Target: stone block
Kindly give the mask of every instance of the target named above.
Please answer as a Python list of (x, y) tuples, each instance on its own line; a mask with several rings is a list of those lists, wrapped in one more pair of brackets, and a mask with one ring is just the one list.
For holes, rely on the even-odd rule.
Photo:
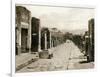
[(49, 57), (49, 52), (46, 50), (47, 51), (39, 52), (39, 58), (46, 59), (50, 58)]

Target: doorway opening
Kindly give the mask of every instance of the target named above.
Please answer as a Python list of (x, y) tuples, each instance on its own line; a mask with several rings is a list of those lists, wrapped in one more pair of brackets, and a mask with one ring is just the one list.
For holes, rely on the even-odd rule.
[(22, 28), (21, 31), (21, 52), (24, 53), (28, 52), (27, 49), (27, 45), (28, 33), (28, 29), (26, 29)]

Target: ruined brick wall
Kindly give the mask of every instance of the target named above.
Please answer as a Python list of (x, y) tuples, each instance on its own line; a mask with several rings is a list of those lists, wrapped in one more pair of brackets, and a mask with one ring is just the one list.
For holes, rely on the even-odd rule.
[(31, 24), (31, 36), (32, 34), (31, 41), (32, 39), (31, 48), (32, 52), (38, 52), (39, 39), (39, 32), (40, 20), (38, 18), (32, 17)]
[(94, 19), (90, 19), (88, 23), (88, 27), (89, 35), (89, 47), (88, 51), (90, 60), (94, 61)]
[(28, 31), (26, 31), (27, 33), (27, 37), (26, 35), (27, 41), (27, 45), (26, 49), (29, 50), (30, 50), (31, 46), (31, 23), (30, 25), (31, 19), (31, 12), (24, 7), (22, 6), (16, 6), (16, 11), (15, 9), (16, 13), (15, 11), (16, 15), (16, 20), (15, 18), (16, 24), (15, 22), (16, 26), (16, 29), (15, 27), (16, 33), (15, 32), (16, 38), (16, 54), (20, 54), (22, 50), (21, 51), (22, 46), (21, 42), (22, 44), (22, 32), (21, 34), (23, 28), (24, 29)]

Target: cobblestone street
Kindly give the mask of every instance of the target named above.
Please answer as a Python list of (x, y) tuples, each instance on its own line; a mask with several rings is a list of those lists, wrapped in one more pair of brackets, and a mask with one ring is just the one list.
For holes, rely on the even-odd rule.
[(79, 64), (79, 61), (84, 61), (87, 59), (85, 58), (84, 58), (82, 53), (80, 51), (76, 45), (75, 47), (75, 45), (72, 41), (68, 40), (67, 39), (66, 43), (63, 44), (58, 46), (53, 49), (53, 58), (51, 59), (39, 59), (39, 60), (32, 63), (18, 71), (16, 72), (32, 72), (47, 71), (51, 71), (66, 70), (74, 69), (78, 69), (82, 68), (80, 69), (85, 68), (93, 68), (94, 64), (93, 66), (93, 63), (89, 63), (84, 65), (85, 64), (81, 64), (83, 65)]

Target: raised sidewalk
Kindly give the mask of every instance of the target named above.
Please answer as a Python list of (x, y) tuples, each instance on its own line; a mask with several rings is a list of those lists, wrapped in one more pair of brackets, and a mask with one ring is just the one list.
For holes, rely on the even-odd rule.
[(21, 54), (16, 56), (15, 59), (15, 65), (16, 71), (20, 70), (21, 69), (29, 64), (30, 64), (35, 61), (39, 59), (39, 57), (38, 53), (23, 53)]

